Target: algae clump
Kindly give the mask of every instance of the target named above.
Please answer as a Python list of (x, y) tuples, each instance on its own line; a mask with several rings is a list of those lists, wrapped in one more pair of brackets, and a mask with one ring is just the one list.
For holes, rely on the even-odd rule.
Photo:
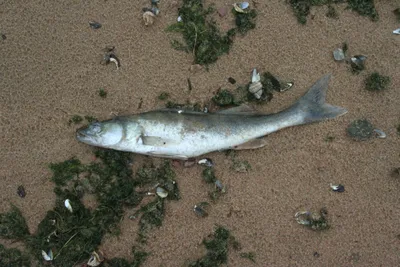
[(380, 91), (384, 90), (389, 86), (391, 81), (390, 77), (381, 75), (379, 73), (375, 72), (370, 75), (367, 78), (365, 82), (366, 89), (370, 91)]

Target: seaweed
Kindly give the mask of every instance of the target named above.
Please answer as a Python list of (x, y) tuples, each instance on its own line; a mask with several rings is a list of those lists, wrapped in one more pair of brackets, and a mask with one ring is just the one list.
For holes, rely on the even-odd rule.
[(86, 169), (84, 167), (81, 163), (79, 159), (74, 158), (65, 161), (61, 163), (50, 163), (49, 167), (53, 173), (52, 180), (57, 186), (62, 186), (66, 185), (67, 182), (75, 177), (76, 177), (82, 172)]
[(100, 88), (98, 93), (101, 98), (106, 98), (107, 96), (107, 90), (106, 92), (104, 88)]
[(219, 106), (224, 106), (235, 105), (235, 98), (233, 94), (228, 90), (226, 89), (222, 89), (221, 91), (220, 89), (214, 97), (212, 97), (212, 101)]
[(92, 123), (93, 122), (98, 121), (97, 118), (96, 118), (92, 116), (84, 116), (84, 117), (88, 123)]
[(327, 17), (335, 19), (338, 19), (339, 16), (337, 10), (332, 5), (328, 5), (328, 10), (326, 14)]
[(248, 31), (255, 28), (255, 24), (254, 20), (257, 15), (255, 9), (245, 13), (239, 13), (234, 10), (232, 11), (235, 17), (235, 21), (236, 27), (229, 30), (225, 33), (221, 33), (214, 20), (208, 18), (214, 11), (213, 5), (205, 8), (203, 4), (204, 0), (183, 0), (183, 5), (177, 10), (182, 21), (169, 25), (166, 30), (170, 32), (177, 32), (182, 34), (184, 43), (175, 39), (171, 41), (172, 47), (177, 50), (193, 54), (193, 64), (208, 65), (217, 61), (220, 56), (228, 53), (233, 43), (233, 38), (238, 31), (243, 35)]
[(211, 167), (207, 167), (203, 170), (202, 175), (202, 176), (206, 183), (214, 183), (216, 182), (216, 178), (214, 169)]
[(166, 31), (181, 33), (186, 44), (183, 44), (175, 39), (171, 43), (174, 48), (178, 50), (182, 50), (193, 54), (194, 60), (194, 64), (208, 65), (215, 62), (221, 55), (228, 53), (229, 49), (232, 44), (232, 38), (235, 32), (229, 31), (225, 34), (221, 34), (215, 22), (206, 17), (214, 12), (213, 7), (204, 8), (202, 0), (183, 0), (183, 3), (178, 12), (182, 20), (167, 27)]
[(0, 245), (0, 266), (8, 266), (13, 267), (11, 266), (26, 267), (30, 267), (31, 265), (31, 260), (28, 254), (25, 253), (15, 248), (11, 248), (9, 249), (5, 248), (1, 243)]
[(347, 128), (347, 133), (355, 140), (361, 141), (366, 140), (372, 137), (373, 135), (373, 130), (374, 130), (373, 126), (368, 120), (364, 119), (354, 120)]
[(235, 17), (235, 21), (236, 27), (235, 31), (236, 31), (243, 35), (246, 34), (249, 30), (254, 29), (256, 25), (254, 21), (257, 15), (256, 11), (252, 8), (249, 12), (241, 13), (237, 12), (233, 7), (232, 11)]
[(203, 240), (203, 245), (207, 248), (207, 253), (201, 258), (188, 264), (189, 267), (216, 267), (227, 263), (228, 257), (229, 247), (234, 247), (232, 248), (237, 249), (241, 246), (239, 244), (231, 234), (229, 230), (219, 225), (215, 230), (211, 238)]
[(347, 8), (357, 12), (360, 15), (369, 17), (373, 21), (377, 21), (379, 18), (379, 16), (376, 9), (375, 8), (374, 4), (374, 0), (347, 0), (348, 5)]
[(393, 10), (393, 12), (397, 18), (397, 21), (400, 22), (400, 8), (396, 8), (398, 9)]
[(168, 95), (170, 94), (166, 92), (162, 92), (158, 97), (159, 100), (164, 100), (168, 99), (170, 95)]
[[(119, 235), (119, 224), (124, 214), (123, 207), (138, 207), (144, 195), (134, 190), (140, 184), (137, 179), (133, 179), (133, 173), (130, 167), (131, 157), (129, 153), (110, 150), (99, 150), (94, 153), (98, 160), (87, 165), (81, 164), (79, 160), (74, 158), (61, 163), (50, 164), (50, 168), (53, 172), (53, 181), (57, 184), (54, 190), (56, 197), (55, 207), (47, 213), (38, 226), (37, 231), (30, 236), (24, 219), (20, 211), (13, 206), (11, 212), (0, 214), (0, 233), (3, 238), (16, 239), (23, 241), (27, 249), (39, 262), (43, 261), (41, 251), (52, 251), (53, 255), (52, 266), (73, 266), (88, 259), (93, 251), (97, 249), (106, 233)], [(178, 199), (180, 195), (174, 180), (175, 175), (170, 167), (169, 163), (165, 163), (162, 167), (158, 168), (157, 177), (162, 177), (163, 186), (171, 190), (170, 199)], [(164, 211), (163, 204), (157, 204), (151, 208), (142, 209), (143, 215), (139, 223), (141, 229), (147, 229), (147, 225), (161, 225), (163, 217), (155, 213), (153, 207), (155, 206), (162, 215)], [(93, 209), (86, 208), (80, 199), (85, 193), (93, 194), (97, 201), (97, 206)], [(134, 260), (127, 266), (140, 266), (149, 254), (146, 252), (133, 250)], [(7, 262), (13, 262), (18, 259), (6, 255), (0, 246), (0, 263)], [(104, 263), (105, 266), (118, 266), (117, 262), (123, 264), (125, 260), (112, 259)], [(25, 264), (26, 256), (20, 256), (20, 264), (7, 266), (30, 266)], [(71, 211), (66, 208), (64, 203), (67, 198), (70, 202), (72, 209)], [(18, 251), (9, 251), (14, 253), (16, 255)]]
[(82, 122), (83, 120), (83, 118), (81, 116), (77, 115), (73, 115), (72, 117), (68, 122), (69, 125), (74, 124), (78, 124)]
[(7, 239), (15, 239), (20, 240), (24, 239), (29, 235), (29, 231), (25, 219), (22, 215), (21, 211), (15, 206), (11, 204), (11, 209), (9, 212), (0, 214), (0, 237)]
[(253, 252), (249, 252), (245, 253), (240, 253), (240, 257), (245, 258), (253, 262), (253, 263), (257, 262), (255, 260), (255, 253)]
[(375, 72), (371, 74), (366, 78), (365, 83), (366, 89), (370, 91), (381, 91), (387, 89), (387, 88), (390, 84), (391, 80), (390, 77), (381, 75), (379, 73)]

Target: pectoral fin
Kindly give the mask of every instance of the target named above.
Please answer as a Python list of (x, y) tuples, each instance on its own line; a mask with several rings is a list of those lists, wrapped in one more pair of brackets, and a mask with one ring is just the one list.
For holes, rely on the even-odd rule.
[(175, 140), (162, 138), (163, 137), (153, 136), (143, 136), (142, 134), (141, 138), (143, 146), (144, 145), (160, 147), (161, 146), (166, 147), (170, 145), (177, 144), (177, 143)]
[(234, 147), (233, 149), (236, 150), (255, 149), (260, 148), (266, 145), (266, 140), (258, 138), (256, 139), (254, 139), (247, 142)]

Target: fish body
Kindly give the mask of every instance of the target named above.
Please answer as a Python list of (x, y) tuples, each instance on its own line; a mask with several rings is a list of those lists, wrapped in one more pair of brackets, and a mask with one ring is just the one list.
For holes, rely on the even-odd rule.
[(280, 112), (272, 114), (263, 114), (254, 112), (242, 107), (238, 107), (214, 113), (195, 112), (172, 109), (163, 109), (127, 116), (120, 116), (106, 121), (93, 123), (88, 126), (77, 131), (77, 139), (87, 144), (112, 149), (160, 157), (179, 159), (184, 160), (212, 152), (230, 149), (248, 149), (262, 147), (265, 143), (261, 137), (287, 127), (311, 123), (334, 118), (348, 112), (344, 109), (324, 103), (330, 75), (325, 75), (312, 86), (306, 94), (290, 107)]

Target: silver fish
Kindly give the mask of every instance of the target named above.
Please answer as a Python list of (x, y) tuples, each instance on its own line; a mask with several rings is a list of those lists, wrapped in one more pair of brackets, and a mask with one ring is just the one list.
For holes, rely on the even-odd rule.
[(325, 97), (331, 75), (327, 74), (320, 79), (309, 89), (309, 91), (290, 107), (280, 112), (273, 114), (263, 114), (255, 112), (246, 106), (241, 106), (214, 113), (193, 112), (174, 109), (163, 109), (127, 116), (121, 116), (102, 122), (95, 122), (86, 127), (77, 130), (76, 136), (78, 140), (89, 145), (159, 157), (171, 158), (185, 160), (215, 151), (221, 151), (229, 149), (251, 149), (263, 147), (266, 143), (261, 137), (284, 128), (331, 119), (347, 113), (346, 109), (325, 103)]

